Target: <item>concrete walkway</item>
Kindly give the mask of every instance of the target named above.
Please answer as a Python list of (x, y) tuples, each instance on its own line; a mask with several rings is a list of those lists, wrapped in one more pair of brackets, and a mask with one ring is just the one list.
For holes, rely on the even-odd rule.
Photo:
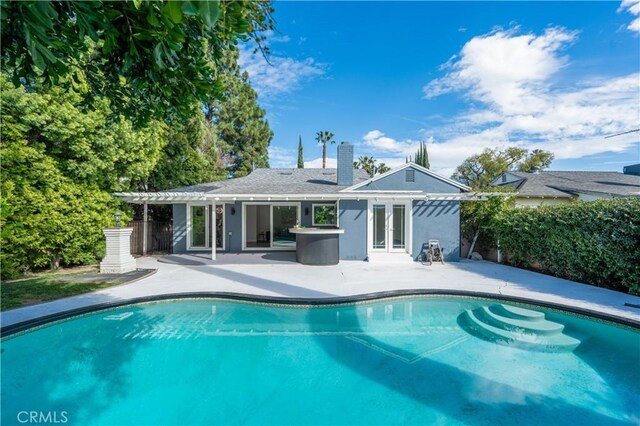
[(466, 261), (428, 266), (406, 260), (383, 262), (342, 262), (337, 266), (315, 267), (304, 266), (281, 257), (269, 259), (266, 253), (243, 255), (219, 255), (217, 265), (205, 261), (206, 257), (191, 256), (191, 258), (169, 257), (160, 262), (154, 257), (138, 258), (138, 267), (159, 269), (156, 274), (136, 282), (37, 305), (7, 311), (0, 314), (0, 322), (3, 327), (44, 316), (103, 303), (123, 301), (141, 297), (182, 293), (225, 292), (259, 296), (295, 298), (332, 298), (402, 290), (430, 290), (475, 292), (523, 298), (619, 317), (640, 323), (640, 309), (625, 304), (640, 305), (640, 297), (586, 285), (485, 261)]

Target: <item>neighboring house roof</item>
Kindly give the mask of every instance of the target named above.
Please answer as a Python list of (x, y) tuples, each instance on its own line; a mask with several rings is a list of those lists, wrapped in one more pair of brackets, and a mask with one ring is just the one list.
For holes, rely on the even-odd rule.
[[(184, 193), (195, 192), (209, 194), (329, 194), (338, 192), (348, 187), (337, 185), (337, 168), (318, 169), (278, 168), (260, 168), (255, 170), (247, 176), (168, 190), (161, 192), (174, 193)], [(359, 183), (370, 179), (369, 174), (360, 169), (354, 169), (354, 183)]]
[(513, 187), (520, 196), (535, 197), (574, 197), (577, 193), (596, 194), (611, 196), (629, 196), (640, 197), (640, 176), (633, 175), (616, 172), (561, 171), (543, 171), (538, 173), (520, 172), (508, 172), (504, 174), (510, 182), (502, 183), (502, 175), (492, 182), (496, 185)]

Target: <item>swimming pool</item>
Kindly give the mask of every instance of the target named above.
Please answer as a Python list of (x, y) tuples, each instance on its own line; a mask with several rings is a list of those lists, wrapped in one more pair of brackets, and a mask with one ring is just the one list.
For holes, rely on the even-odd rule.
[(73, 424), (543, 424), (637, 424), (640, 418), (640, 333), (637, 329), (536, 307), (468, 297), (416, 296), (353, 304), (315, 307), (260, 304), (217, 299), (179, 300), (127, 306), (74, 318), (7, 337), (2, 343), (2, 424), (17, 424), (33, 413)]

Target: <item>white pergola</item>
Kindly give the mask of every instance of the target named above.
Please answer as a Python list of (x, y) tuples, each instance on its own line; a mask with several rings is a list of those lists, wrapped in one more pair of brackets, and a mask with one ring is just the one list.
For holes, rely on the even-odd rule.
[[(316, 201), (365, 200), (381, 201), (386, 200), (392, 201), (413, 200), (436, 201), (456, 201), (460, 202), (479, 201), (484, 201), (491, 197), (506, 197), (516, 195), (511, 193), (497, 192), (433, 193), (427, 193), (420, 191), (355, 191), (351, 192), (344, 192), (324, 194), (213, 194), (201, 192), (121, 192), (112, 194), (129, 203), (143, 205), (143, 254), (147, 253), (147, 220), (148, 204), (171, 204), (196, 201), (211, 202), (213, 229), (217, 229), (215, 207), (217, 202), (254, 201), (299, 201), (312, 200)], [(211, 260), (216, 260), (216, 244), (211, 243)]]

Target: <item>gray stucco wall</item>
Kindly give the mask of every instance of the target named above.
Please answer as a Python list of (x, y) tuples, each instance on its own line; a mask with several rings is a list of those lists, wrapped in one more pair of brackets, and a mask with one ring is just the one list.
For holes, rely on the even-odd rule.
[(458, 261), (460, 248), (460, 203), (456, 201), (413, 201), (412, 216), (413, 231), (412, 240), (412, 255), (415, 260), (430, 239), (437, 239), (444, 250), (446, 261)]
[[(225, 203), (226, 236), (225, 251), (234, 253), (242, 251), (242, 203), (238, 201), (234, 203)], [(230, 231), (232, 235), (228, 235)]]
[[(393, 174), (377, 180), (357, 189), (356, 191), (363, 190), (383, 190), (387, 191), (392, 190), (420, 190), (425, 192), (438, 193), (460, 192), (459, 188), (427, 174), (413, 167), (409, 167)], [(405, 177), (405, 171), (412, 168), (415, 172), (415, 182), (406, 182)]]
[[(340, 258), (344, 260), (364, 260), (367, 256), (367, 201), (344, 200), (340, 202), (339, 217), (340, 228), (345, 229), (345, 233), (340, 236)], [(234, 203), (225, 203), (226, 239), (226, 252), (242, 252), (242, 203), (239, 201)], [(173, 253), (187, 253), (186, 204), (173, 204)], [(312, 204), (332, 203), (325, 201), (302, 201), (301, 206), (301, 224), (308, 227), (312, 226)], [(308, 207), (309, 214), (305, 214)]]
[(345, 230), (344, 234), (340, 235), (339, 247), (341, 260), (364, 260), (367, 256), (367, 201), (347, 200), (342, 200), (339, 204), (339, 227)]
[(173, 253), (185, 253), (187, 246), (186, 217), (186, 204), (173, 204)]

